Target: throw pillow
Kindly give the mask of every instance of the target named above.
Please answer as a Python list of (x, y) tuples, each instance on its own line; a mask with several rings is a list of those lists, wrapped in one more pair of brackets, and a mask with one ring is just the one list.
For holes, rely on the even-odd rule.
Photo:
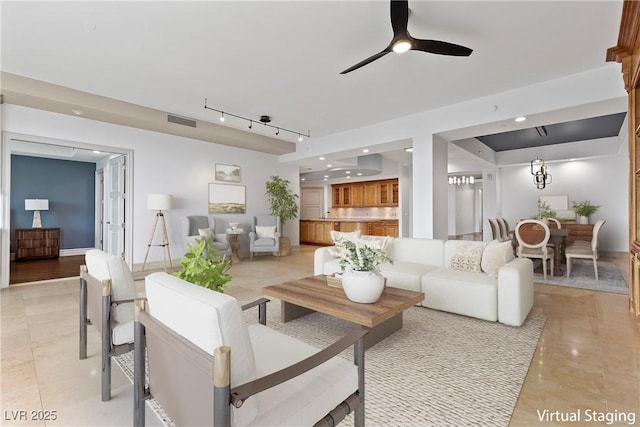
[(331, 230), (330, 235), (334, 244), (339, 239), (344, 239), (349, 240), (354, 242), (358, 239), (359, 239), (361, 234), (359, 229), (353, 232), (341, 232), (333, 230)]
[(366, 246), (375, 249), (385, 250), (387, 246), (389, 241), (389, 237), (367, 236), (362, 236), (356, 241), (363, 246)]
[(213, 230), (210, 229), (212, 228), (204, 228), (202, 229), (198, 229), (199, 235), (203, 237), (206, 241), (210, 241), (214, 240), (215, 236)]
[(506, 241), (502, 242), (495, 240), (488, 245), (487, 245), (482, 255), (481, 268), (486, 274), (495, 279), (498, 279), (498, 272), (501, 267), (515, 258), (511, 241)]
[(482, 254), (485, 247), (484, 245), (461, 242), (456, 243), (456, 252), (451, 258), (449, 268), (451, 269), (475, 272), (481, 272), (481, 264)]
[(256, 232), (257, 236), (259, 239), (266, 238), (274, 239), (275, 238), (275, 234), (276, 226), (256, 226)]

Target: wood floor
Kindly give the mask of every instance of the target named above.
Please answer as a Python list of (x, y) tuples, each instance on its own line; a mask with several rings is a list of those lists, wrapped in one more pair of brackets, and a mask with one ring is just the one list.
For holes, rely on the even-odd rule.
[(84, 262), (84, 255), (66, 256), (53, 259), (46, 259), (23, 261), (12, 261), (10, 264), (10, 284), (15, 284), (61, 278), (79, 276), (79, 268)]

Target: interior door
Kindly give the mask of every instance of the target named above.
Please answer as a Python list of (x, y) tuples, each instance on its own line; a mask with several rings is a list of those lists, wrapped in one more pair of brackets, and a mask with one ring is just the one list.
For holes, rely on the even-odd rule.
[(125, 253), (126, 199), (125, 156), (122, 155), (109, 160), (109, 176), (108, 181), (109, 185), (108, 192), (107, 205), (105, 208), (106, 215), (105, 252), (114, 255), (124, 257)]

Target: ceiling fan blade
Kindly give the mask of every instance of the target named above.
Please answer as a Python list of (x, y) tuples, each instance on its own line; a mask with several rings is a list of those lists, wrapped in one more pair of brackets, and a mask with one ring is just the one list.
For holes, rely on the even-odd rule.
[(368, 58), (349, 68), (341, 72), (340, 74), (346, 74), (357, 69), (374, 61), (389, 53), (389, 51), (390, 50), (386, 49)]
[(415, 39), (411, 50), (417, 50), (435, 54), (455, 56), (469, 56), (473, 50), (469, 48), (451, 43), (434, 40)]
[(407, 31), (409, 12), (408, 1), (402, 0), (397, 1), (391, 0), (390, 3), (390, 10), (392, 29), (393, 27), (394, 39), (400, 35), (406, 35)]

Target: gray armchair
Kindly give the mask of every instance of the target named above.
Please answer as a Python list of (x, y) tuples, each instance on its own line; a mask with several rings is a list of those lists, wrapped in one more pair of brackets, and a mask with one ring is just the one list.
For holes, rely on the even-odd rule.
[(196, 244), (198, 240), (204, 237), (199, 233), (199, 229), (209, 229), (213, 232), (214, 238), (213, 247), (220, 251), (221, 254), (231, 255), (231, 250), (229, 242), (229, 236), (225, 233), (216, 233), (216, 219), (212, 216), (198, 215), (200, 216), (184, 216), (180, 218), (181, 227), (185, 248), (187, 247), (187, 243)]
[(249, 234), (250, 250), (250, 257), (252, 261), (254, 252), (278, 252), (280, 249), (280, 237), (281, 233), (280, 226), (280, 217), (271, 215), (260, 215), (258, 216), (254, 216), (252, 222), (252, 229)]

